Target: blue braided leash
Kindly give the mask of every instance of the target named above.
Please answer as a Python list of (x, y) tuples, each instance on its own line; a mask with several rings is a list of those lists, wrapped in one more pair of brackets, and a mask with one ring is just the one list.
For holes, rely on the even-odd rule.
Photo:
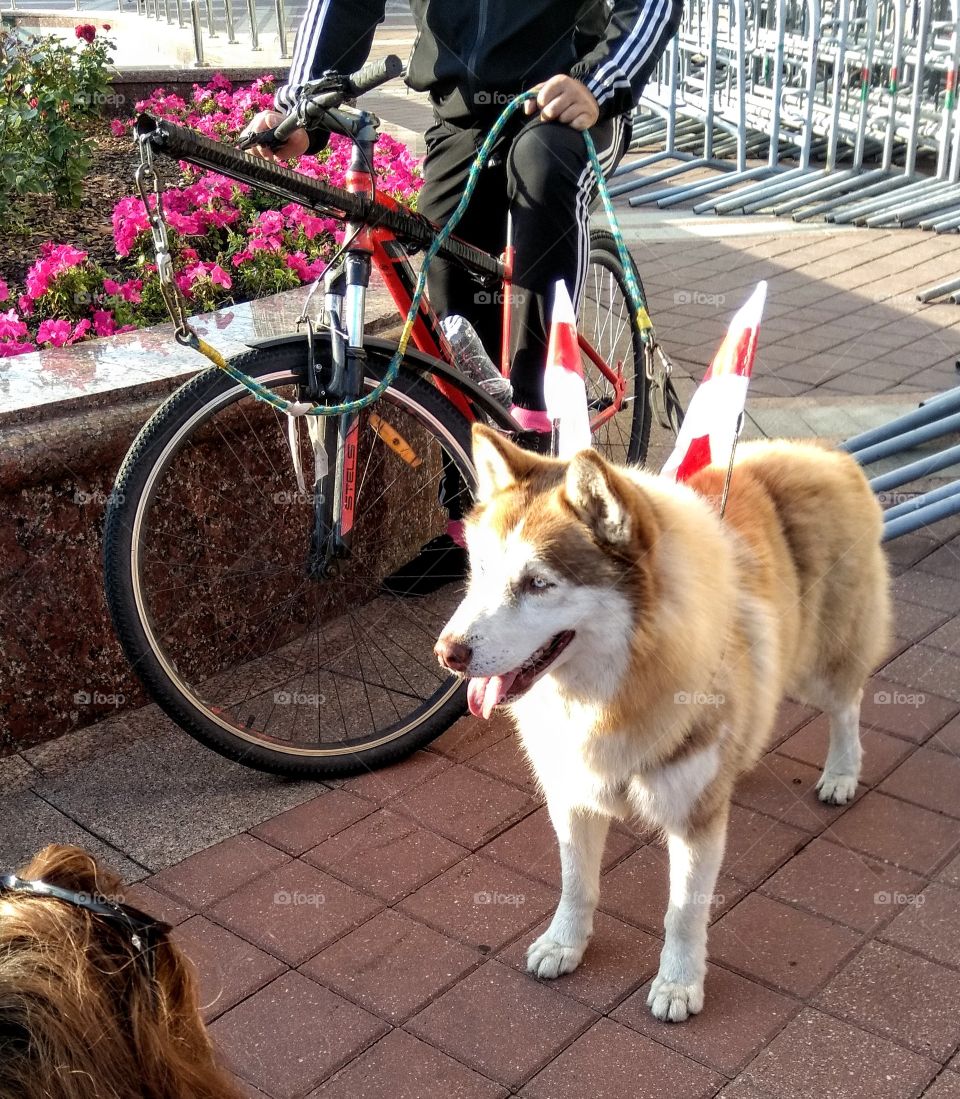
[[(511, 100), (494, 123), (471, 166), (460, 202), (425, 253), (415, 289), (396, 350), (381, 381), (367, 394), (350, 401), (334, 405), (314, 405), (309, 407), (284, 399), (229, 363), (219, 352), (200, 337), (196, 337), (195, 347), (216, 366), (249, 390), (254, 397), (289, 415), (333, 416), (355, 413), (375, 403), (394, 382), (400, 369), (419, 310), (420, 301), (425, 290), (429, 266), (439, 251), (449, 239), (466, 210), (494, 145), (510, 118), (527, 100), (535, 97), (535, 92), (525, 92)], [(584, 141), (621, 262), (637, 327), (643, 342), (649, 346), (655, 346), (655, 334), (633, 268), (632, 261), (621, 234), (593, 140), (589, 132), (584, 130)]]

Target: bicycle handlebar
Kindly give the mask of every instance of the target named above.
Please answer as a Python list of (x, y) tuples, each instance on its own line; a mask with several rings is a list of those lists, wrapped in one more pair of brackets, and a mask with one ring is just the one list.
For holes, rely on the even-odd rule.
[[(263, 131), (270, 136), (265, 143), (262, 134), (257, 136), (269, 147), (281, 146), (297, 128), (305, 127), (310, 129), (310, 122), (318, 123), (317, 128), (322, 128), (322, 120), (328, 112), (338, 107), (346, 100), (355, 99), (404, 73), (404, 64), (398, 56), (392, 55), (369, 62), (356, 72), (346, 76), (335, 73), (324, 74), (316, 83), (307, 85), (300, 102), (272, 131)], [(309, 92), (310, 87), (316, 87), (316, 92)]]

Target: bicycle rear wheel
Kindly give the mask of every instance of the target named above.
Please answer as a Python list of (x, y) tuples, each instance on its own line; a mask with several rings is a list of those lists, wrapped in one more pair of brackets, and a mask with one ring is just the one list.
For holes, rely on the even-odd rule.
[[(316, 454), (304, 429), (297, 435), (309, 492), (298, 493), (284, 415), (252, 397), (245, 388), (214, 368), (200, 374), (171, 396), (142, 430), (121, 467), (107, 516), (104, 543), (105, 582), (111, 616), (127, 656), (153, 698), (185, 731), (222, 754), (256, 768), (290, 775), (323, 778), (383, 766), (437, 736), (465, 709), (463, 681), (441, 669), (432, 652), (437, 635), (462, 596), (462, 579), (429, 596), (408, 600), (384, 592), (380, 582), (446, 527), (447, 515), (437, 497), (445, 463), (453, 463), (466, 486), (473, 486), (469, 423), (434, 387), (405, 365), (383, 398), (360, 416), (352, 554), (331, 579), (312, 579), (306, 568), (314, 529), (313, 475)], [(298, 344), (254, 351), (235, 359), (235, 365), (283, 397), (294, 398), (306, 377), (306, 349)], [(364, 386), (369, 390), (381, 376), (387, 361), (371, 354)]]
[[(620, 464), (642, 464), (646, 457), (650, 431), (649, 385), (644, 368), (643, 343), (635, 323), (625, 275), (613, 236), (607, 230), (592, 230), (590, 236), (591, 252), (578, 324), (580, 332), (613, 372), (621, 374), (624, 384), (623, 396), (618, 406), (615, 386), (587, 354), (582, 357), (591, 420), (595, 424), (593, 445), (607, 460)], [(634, 273), (643, 295), (639, 273), (634, 266)], [(604, 422), (597, 424), (598, 419), (605, 416)]]

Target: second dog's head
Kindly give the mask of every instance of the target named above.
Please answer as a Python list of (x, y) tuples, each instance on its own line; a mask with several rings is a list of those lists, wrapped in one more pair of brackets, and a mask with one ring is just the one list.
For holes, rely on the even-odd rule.
[(169, 937), (169, 927), (123, 904), (121, 879), (98, 865), (90, 854), (77, 847), (52, 845), (43, 850), (0, 887), (0, 1099), (239, 1099), (239, 1092), (216, 1062), (198, 1011), (196, 984), (190, 964)]

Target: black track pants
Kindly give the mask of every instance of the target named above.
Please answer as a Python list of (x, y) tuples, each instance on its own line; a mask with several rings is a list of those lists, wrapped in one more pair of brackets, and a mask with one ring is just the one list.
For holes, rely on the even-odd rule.
[[(589, 208), (597, 189), (582, 133), (563, 124), (515, 115), (497, 145), (454, 235), (497, 255), (505, 247), (508, 211), (512, 219), (515, 252), (511, 368), (515, 402), (523, 408), (544, 409), (542, 378), (554, 283), (563, 278), (578, 309), (586, 279), (589, 253)], [(460, 202), (468, 172), (491, 124), (469, 117), (452, 120), (439, 117), (426, 134), (427, 153), (418, 210), (442, 225)], [(492, 359), (499, 365), (501, 341), (501, 303), (499, 295), (488, 290), (457, 265), (438, 257), (431, 264), (427, 283), (431, 302), (438, 315), (463, 314), (473, 323)], [(622, 156), (629, 138), (629, 123), (623, 115), (596, 125), (591, 131), (604, 174), (608, 176)]]

